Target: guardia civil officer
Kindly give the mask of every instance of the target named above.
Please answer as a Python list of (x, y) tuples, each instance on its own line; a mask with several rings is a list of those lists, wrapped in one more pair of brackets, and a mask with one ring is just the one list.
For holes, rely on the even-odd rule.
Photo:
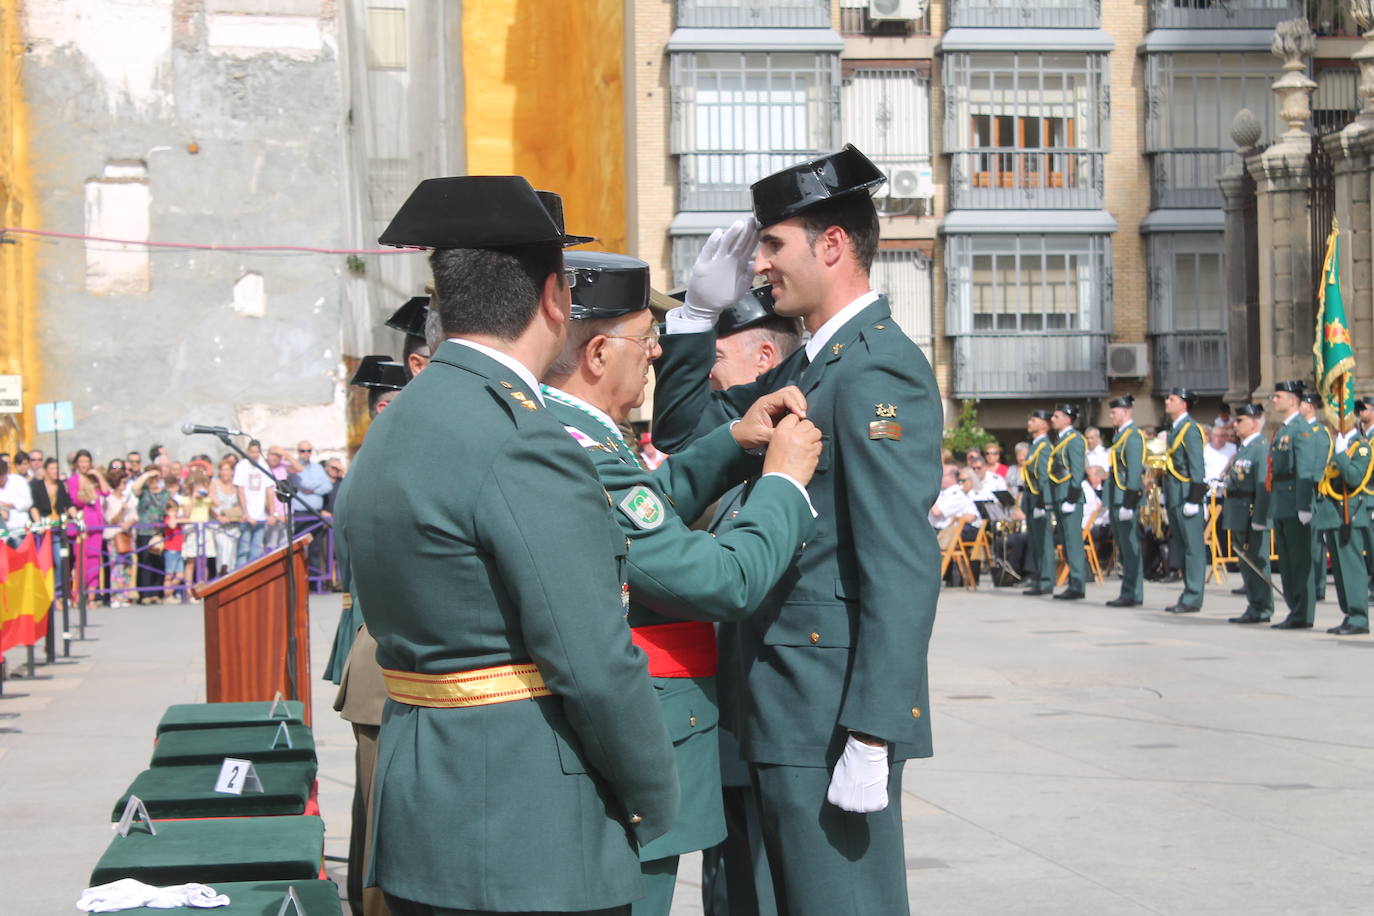
[(394, 914), (569, 912), (623, 913), (644, 892), (636, 849), (667, 832), (677, 815), (678, 787), (671, 746), (642, 652), (632, 644), (622, 605), (627, 546), (591, 462), (544, 405), (536, 380), (562, 349), (571, 305), (560, 246), (570, 240), (522, 177), (475, 176), (426, 180), (411, 194), (380, 239), (383, 244), (432, 248), (436, 306), (446, 336), (430, 363), (377, 418), (355, 460), (339, 528), (348, 546), (353, 582), (387, 687), (374, 784), (373, 877)]
[(1288, 611), (1286, 619), (1272, 626), (1282, 629), (1311, 628), (1315, 613), (1315, 585), (1312, 567), (1312, 519), (1316, 480), (1325, 459), (1325, 450), (1317, 456), (1311, 428), (1299, 411), (1299, 400), (1303, 390), (1303, 381), (1295, 380), (1277, 382), (1271, 401), (1274, 410), (1283, 419), (1270, 444), (1270, 472), (1267, 483), (1271, 493), (1271, 506), (1283, 594)]
[(1104, 487), (1104, 500), (1122, 569), (1122, 582), (1119, 596), (1105, 603), (1113, 607), (1137, 606), (1143, 604), (1143, 559), (1140, 540), (1140, 529), (1136, 514), (1143, 491), (1145, 437), (1133, 420), (1134, 396), (1126, 395), (1112, 400), (1109, 405), (1111, 420), (1116, 430), (1109, 452), (1109, 468)]
[[(338, 575), (345, 588), (341, 615), (324, 678), (339, 686), (333, 708), (351, 725), (355, 740), (355, 779), (352, 805), (346, 891), (353, 916), (386, 916), (388, 910), (380, 888), (363, 886), (370, 853), (370, 832), (372, 804), (372, 779), (375, 768), (377, 743), (387, 693), (376, 658), (376, 643), (364, 626), (361, 606), (354, 593), (346, 541), (337, 536), (334, 543)], [(384, 354), (363, 357), (349, 384), (368, 391), (369, 419), (373, 419), (409, 381), (405, 367)], [(345, 511), (347, 490), (352, 478), (345, 476), (335, 497), (335, 515)]]
[(1049, 501), (1062, 545), (1069, 574), (1066, 589), (1053, 597), (1060, 600), (1078, 600), (1085, 597), (1086, 555), (1083, 540), (1082, 497), (1086, 466), (1086, 442), (1074, 427), (1079, 409), (1073, 404), (1060, 404), (1051, 413), (1051, 423), (1055, 430), (1056, 438), (1050, 453), (1047, 472), (1050, 483)]
[[(1353, 406), (1359, 423), (1354, 433), (1367, 442), (1374, 443), (1374, 396), (1361, 399), (1356, 399)], [(1359, 529), (1361, 548), (1364, 555), (1369, 581), (1369, 592), (1371, 601), (1374, 601), (1374, 513), (1372, 513), (1371, 527)], [(1374, 501), (1366, 500), (1367, 508), (1374, 510)]]
[[(1329, 466), (1334, 450), (1334, 436), (1319, 415), (1323, 399), (1317, 390), (1305, 386), (1299, 400), (1299, 413), (1311, 429), (1312, 445), (1312, 457), (1315, 464), (1313, 475), (1314, 480), (1319, 486), (1324, 471)], [(1327, 582), (1327, 544), (1315, 521), (1310, 527), (1312, 543), (1312, 569), (1314, 584), (1314, 597), (1316, 602), (1325, 601)], [(1314, 519), (1316, 512), (1316, 502), (1320, 495), (1319, 490), (1314, 490), (1313, 501)]]
[[(680, 816), (669, 832), (639, 849), (647, 895), (632, 906), (634, 916), (669, 916), (680, 854), (713, 846), (725, 838), (717, 734), (715, 621), (742, 619), (759, 605), (815, 528), (806, 489), (820, 453), (820, 433), (810, 421), (787, 415), (774, 427), (770, 406), (783, 404), (776, 395), (766, 396), (747, 411), (743, 421), (724, 425), (649, 471), (620, 435), (620, 426), (643, 401), (650, 361), (660, 353), (649, 301), (649, 268), (645, 262), (618, 254), (571, 252), (564, 259), (574, 279), (571, 328), (560, 355), (546, 373), (543, 392), (550, 411), (591, 459), (609, 495), (628, 546), (628, 621), (634, 643), (644, 650), (674, 749), (681, 792)], [(760, 476), (732, 528), (716, 536), (687, 526), (731, 486), (758, 472), (759, 461), (750, 451), (768, 445)]]
[(1029, 551), (1035, 565), (1035, 580), (1022, 594), (1037, 596), (1052, 592), (1055, 572), (1053, 530), (1047, 513), (1051, 489), (1048, 475), (1049, 457), (1053, 446), (1049, 436), (1051, 412), (1038, 408), (1032, 411), (1027, 420), (1027, 431), (1032, 440), (1031, 448), (1022, 464), (1022, 477), (1024, 485), (1021, 496), (1023, 513), (1026, 518)]
[(385, 326), (402, 332), (404, 336), (404, 347), (402, 361), (408, 378), (413, 377), (427, 365), (432, 354), (426, 335), (426, 325), (431, 314), (430, 305), (430, 296), (413, 296), (399, 307), (385, 322)]
[[(869, 192), (886, 178), (857, 148), (849, 147), (757, 181), (752, 190), (761, 243), (753, 264), (753, 226), (745, 220), (711, 236), (694, 266), (684, 306), (669, 313), (663, 356), (656, 367), (654, 438), (668, 451), (675, 451), (746, 409), (760, 394), (799, 383), (806, 399), (804, 410), (826, 436), (818, 469), (808, 489), (818, 514), (817, 532), (760, 609), (736, 629), (739, 664), (719, 677), (731, 680), (739, 702), (738, 733), (759, 794), (765, 841), (780, 912), (792, 914), (908, 913), (899, 780), (906, 759), (931, 755), (926, 657), (939, 586), (938, 550), (932, 528), (918, 523), (933, 505), (939, 484), (940, 397), (928, 361), (892, 319), (886, 299), (870, 288), (869, 272), (878, 244), (878, 220)], [(805, 347), (753, 383), (711, 392), (715, 316), (741, 298), (756, 271), (772, 283), (776, 312), (801, 319), (812, 335)]]
[(1270, 492), (1266, 484), (1270, 445), (1262, 434), (1264, 411), (1260, 405), (1247, 403), (1237, 406), (1233, 412), (1239, 445), (1225, 476), (1225, 492), (1222, 509), (1221, 530), (1229, 532), (1231, 547), (1242, 560), (1240, 570), (1247, 606), (1243, 614), (1229, 619), (1232, 624), (1252, 624), (1270, 621), (1273, 613), (1273, 592), (1269, 582), (1270, 548)]
[(1332, 564), (1338, 601), (1344, 617), (1342, 623), (1326, 631), (1336, 635), (1360, 635), (1368, 633), (1368, 590), (1364, 559), (1360, 552), (1361, 532), (1369, 528), (1370, 522), (1367, 500), (1374, 464), (1369, 443), (1356, 434), (1353, 425), (1349, 434), (1337, 434), (1327, 463), (1319, 477), (1312, 524), (1323, 539)]
[(1196, 394), (1184, 388), (1174, 388), (1164, 397), (1164, 409), (1171, 422), (1167, 433), (1166, 462), (1163, 476), (1164, 496), (1170, 528), (1170, 550), (1182, 558), (1184, 590), (1176, 603), (1164, 609), (1172, 613), (1195, 613), (1202, 607), (1206, 560), (1204, 503), (1207, 489), (1203, 451), (1206, 438), (1199, 423), (1191, 419), (1189, 412), (1196, 400)]

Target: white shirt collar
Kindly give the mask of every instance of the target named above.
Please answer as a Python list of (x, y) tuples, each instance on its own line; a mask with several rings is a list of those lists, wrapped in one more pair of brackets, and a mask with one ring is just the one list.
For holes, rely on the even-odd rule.
[(1242, 440), (1242, 446), (1247, 446), (1261, 435), (1261, 433), (1257, 431), (1249, 436)]
[(1048, 439), (1048, 433), (1044, 433), (1034, 437), (1032, 444)]
[(1295, 409), (1285, 418), (1284, 423), (1285, 424), (1292, 422), (1294, 418), (1300, 416), (1300, 411)]
[(1182, 423), (1189, 419), (1189, 414), (1186, 412), (1179, 416), (1171, 425), (1171, 429), (1177, 428)]
[(533, 396), (543, 403), (543, 397), (534, 374), (530, 369), (510, 355), (471, 340), (458, 337), (452, 337), (447, 340), (475, 350), (505, 366), (518, 376), (530, 389)]
[(1124, 431), (1128, 428), (1133, 425), (1133, 419), (1128, 419), (1118, 428), (1118, 432)]
[(806, 345), (807, 360), (814, 361), (817, 355), (840, 329), (845, 324), (861, 311), (880, 297), (878, 292), (870, 290), (847, 305), (825, 322), (812, 336)]
[(565, 391), (550, 385), (546, 386), (554, 397), (567, 402), (591, 415), (611, 430), (615, 431), (619, 435), (619, 426), (609, 415), (595, 406)]

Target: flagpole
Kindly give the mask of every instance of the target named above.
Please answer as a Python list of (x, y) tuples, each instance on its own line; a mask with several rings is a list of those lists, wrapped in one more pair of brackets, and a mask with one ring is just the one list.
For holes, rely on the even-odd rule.
[[(1340, 435), (1345, 435), (1345, 413), (1348, 378), (1348, 372), (1340, 374), (1338, 387), (1340, 402), (1338, 431)], [(1350, 526), (1349, 501), (1351, 495), (1348, 487), (1343, 478), (1342, 487), (1345, 496), (1342, 501), (1343, 525), (1347, 530)]]

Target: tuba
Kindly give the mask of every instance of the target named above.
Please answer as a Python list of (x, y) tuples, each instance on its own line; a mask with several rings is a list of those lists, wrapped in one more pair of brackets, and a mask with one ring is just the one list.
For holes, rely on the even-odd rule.
[(1143, 504), (1140, 513), (1141, 524), (1146, 527), (1157, 540), (1165, 539), (1167, 519), (1162, 502), (1161, 476), (1167, 471), (1167, 447), (1158, 438), (1151, 438), (1146, 441), (1144, 464), (1146, 469)]

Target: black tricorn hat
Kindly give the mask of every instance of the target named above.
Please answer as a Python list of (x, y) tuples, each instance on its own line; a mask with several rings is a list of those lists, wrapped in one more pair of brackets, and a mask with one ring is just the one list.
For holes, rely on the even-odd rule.
[(1314, 389), (1307, 389), (1305, 388), (1300, 396), (1302, 401), (1315, 406), (1320, 406), (1324, 403), (1321, 393)]
[(1259, 417), (1264, 415), (1264, 408), (1258, 404), (1250, 403), (1237, 405), (1233, 412), (1238, 417), (1242, 416), (1255, 417)]
[(380, 245), (437, 249), (464, 248), (491, 249), (540, 244), (579, 244), (583, 237), (567, 235), (525, 178), (518, 176), (459, 176), (424, 180), (413, 190), (379, 238)]
[(565, 267), (575, 275), (575, 282), (571, 290), (571, 319), (617, 318), (649, 308), (649, 266), (646, 262), (625, 255), (590, 251), (566, 252), (564, 257)]
[(737, 302), (721, 314), (716, 326), (716, 333), (718, 337), (728, 336), (756, 325), (775, 316), (771, 284), (765, 284), (751, 289)]
[(1071, 419), (1076, 420), (1079, 414), (1079, 408), (1074, 404), (1063, 403), (1055, 406), (1054, 411), (1063, 413)]
[(1368, 408), (1374, 401), (1374, 399), (1366, 398), (1356, 398), (1353, 403), (1353, 407), (1354, 411), (1359, 412)]
[(1030, 417), (1048, 421), (1051, 419), (1051, 411), (1040, 409), (1030, 411)]
[(555, 192), (542, 190), (535, 190), (537, 195), (554, 221), (560, 233), (564, 233), (563, 247), (583, 244), (597, 240), (593, 237), (574, 235), (567, 235), (565, 231), (564, 212), (561, 196)]
[(417, 296), (410, 299), (396, 310), (385, 322), (385, 326), (402, 332), (409, 336), (418, 338), (422, 340), (426, 339), (425, 326), (429, 311), (430, 301), (430, 296)]
[(1188, 389), (1180, 387), (1173, 387), (1166, 392), (1166, 396), (1170, 395), (1179, 397), (1190, 407), (1197, 401), (1197, 394)]
[(754, 215), (760, 227), (767, 227), (794, 216), (810, 207), (847, 194), (862, 192), (871, 193), (871, 189), (886, 181), (886, 175), (852, 144), (846, 144), (841, 150), (778, 171), (754, 183), (751, 187)]
[(1109, 407), (1114, 408), (1129, 408), (1133, 407), (1134, 401), (1134, 397), (1128, 394), (1114, 399), (1109, 402)]
[(1275, 392), (1284, 392), (1291, 393), (1300, 397), (1305, 387), (1305, 383), (1301, 380), (1285, 380), (1275, 384)]
[(395, 361), (388, 355), (371, 355), (363, 357), (349, 384), (366, 388), (402, 390), (408, 381), (405, 367)]

